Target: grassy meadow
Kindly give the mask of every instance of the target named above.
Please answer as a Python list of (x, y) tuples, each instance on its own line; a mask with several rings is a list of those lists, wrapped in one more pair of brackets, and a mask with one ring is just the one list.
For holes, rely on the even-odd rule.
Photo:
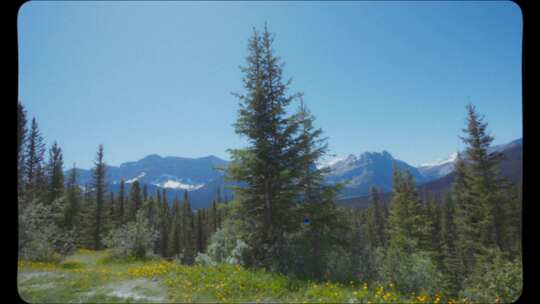
[(302, 303), (467, 303), (466, 300), (449, 299), (440, 294), (433, 295), (417, 294), (404, 295), (398, 294), (392, 286), (369, 286), (364, 283), (352, 282), (345, 284), (326, 282), (310, 282), (293, 280), (287, 277), (259, 270), (248, 270), (236, 265), (203, 266), (199, 265), (188, 266), (158, 258), (143, 261), (131, 260), (112, 260), (108, 251), (94, 251), (81, 249), (57, 264), (23, 261), (18, 262), (18, 291), (23, 300), (30, 303), (65, 302), (73, 303), (88, 302), (126, 303), (173, 302), (225, 303), (229, 302), (269, 303), (273, 302)]

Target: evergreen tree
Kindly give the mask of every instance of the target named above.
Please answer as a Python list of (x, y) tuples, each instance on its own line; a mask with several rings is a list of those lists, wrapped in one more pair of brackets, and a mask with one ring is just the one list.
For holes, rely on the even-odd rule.
[(370, 195), (372, 204), (369, 210), (368, 226), (368, 231), (371, 243), (373, 247), (384, 247), (386, 243), (386, 218), (384, 208), (382, 200), (380, 196), (380, 192), (374, 187), (370, 187)]
[(457, 231), (456, 233), (455, 212), (455, 205), (450, 194), (445, 193), (442, 209), (441, 228), (441, 236), (443, 259), (443, 267), (442, 272), (444, 276), (444, 288), (450, 296), (457, 296), (458, 291), (461, 289), (461, 282), (464, 280), (462, 276), (463, 272), (462, 262), (456, 241)]
[(194, 260), (195, 252), (195, 240), (193, 220), (193, 214), (190, 203), (187, 191), (184, 191), (184, 194), (182, 210), (182, 222), (183, 242), (182, 247), (184, 250), (184, 263), (188, 264), (192, 264)]
[(66, 192), (67, 206), (65, 210), (64, 226), (66, 230), (70, 230), (75, 227), (79, 225), (80, 199), (80, 191), (79, 187), (77, 183), (77, 173), (75, 163), (70, 171), (66, 187)]
[(125, 183), (124, 179), (121, 179), (120, 184), (120, 186), (118, 198), (118, 211), (117, 215), (116, 226), (117, 228), (123, 225), (126, 221), (125, 200)]
[(203, 214), (204, 210), (198, 209), (196, 219), (197, 219), (196, 230), (196, 236), (197, 252), (199, 253), (204, 252), (204, 246), (203, 221)]
[(17, 181), (18, 185), (18, 193), (21, 194), (24, 189), (24, 184), (25, 162), (25, 151), (27, 136), (27, 124), (26, 111), (20, 101), (18, 101), (17, 110), (17, 157), (18, 179)]
[(466, 108), (467, 112), (467, 126), (463, 131), (466, 136), (460, 137), (467, 146), (464, 159), (460, 156), (457, 161), (455, 168), (456, 177), (453, 186), (453, 199), (456, 205), (456, 219), (460, 250), (463, 258), (464, 268), (469, 271), (473, 269), (479, 257), (487, 254), (492, 249), (507, 250), (509, 241), (508, 232), (508, 218), (506, 204), (510, 203), (503, 197), (508, 188), (507, 183), (498, 176), (498, 163), (500, 159), (497, 155), (489, 155), (488, 149), (493, 139), (487, 132), (487, 123), (478, 115), (474, 106), (469, 103)]
[(138, 179), (131, 184), (129, 198), (129, 214), (128, 221), (134, 221), (137, 213), (140, 209), (142, 205), (142, 199), (140, 185)]
[(426, 249), (426, 242), (429, 238), (429, 226), (425, 224), (429, 222), (423, 209), (416, 190), (416, 186), (412, 174), (408, 170), (403, 174), (395, 165), (393, 176), (393, 192), (388, 221), (388, 233), (390, 237), (390, 241), (400, 242), (406, 252), (413, 252), (420, 249)]
[[(297, 154), (289, 156), (295, 159), (295, 167), (291, 167), (290, 170), (295, 170), (298, 177), (298, 194), (299, 200), (298, 211), (304, 217), (297, 220), (297, 230), (302, 231), (293, 237), (290, 241), (304, 243), (305, 247), (297, 257), (301, 262), (292, 269), (298, 274), (313, 277), (322, 277), (326, 264), (325, 258), (335, 251), (336, 247), (346, 245), (343, 236), (348, 227), (344, 226), (334, 203), (335, 196), (341, 186), (328, 186), (323, 183), (323, 174), (328, 172), (328, 169), (320, 169), (315, 165), (327, 152), (326, 138), (320, 138), (323, 130), (314, 128), (314, 117), (306, 107), (301, 96), (299, 110), (296, 118), (299, 126), (299, 132), (293, 150)], [(305, 222), (304, 227), (300, 229), (301, 222)], [(296, 253), (289, 253), (290, 257)]]
[(162, 202), (160, 210), (160, 252), (162, 256), (167, 256), (167, 250), (169, 247), (168, 243), (170, 223), (169, 210), (166, 193), (164, 188), (161, 196)]
[(143, 186), (143, 202), (146, 202), (148, 198), (148, 190), (146, 182)]
[(32, 120), (30, 132), (28, 136), (28, 141), (26, 149), (27, 149), (24, 157), (25, 161), (24, 171), (25, 175), (26, 192), (29, 196), (29, 200), (36, 198), (38, 193), (42, 193), (45, 187), (44, 183), (43, 160), (44, 162), (45, 145), (43, 142), (43, 138), (38, 129), (37, 121), (34, 117)]
[(99, 145), (94, 168), (92, 173), (93, 175), (93, 185), (95, 193), (95, 204), (96, 208), (95, 213), (93, 241), (93, 248), (97, 250), (101, 249), (101, 242), (103, 230), (103, 213), (104, 197), (106, 189), (105, 172), (106, 166), (103, 160), (103, 145)]
[(180, 213), (180, 205), (178, 197), (174, 197), (173, 206), (171, 213), (171, 220), (169, 238), (168, 246), (169, 244), (168, 256), (175, 256), (181, 252), (181, 239), (180, 235), (181, 231), (180, 218), (181, 218)]
[(63, 157), (61, 149), (55, 141), (49, 152), (49, 162), (47, 167), (49, 172), (48, 173), (49, 184), (48, 191), (49, 193), (48, 198), (49, 202), (52, 202), (63, 194), (64, 190), (64, 184), (63, 161)]
[(293, 214), (293, 201), (298, 194), (296, 170), (290, 169), (298, 167), (293, 156), (299, 152), (291, 148), (295, 143), (294, 135), (298, 129), (298, 124), (293, 117), (286, 117), (286, 107), (298, 95), (287, 95), (289, 83), (282, 80), (282, 63), (274, 54), (272, 47), (273, 40), (265, 25), (265, 29), (261, 36), (255, 29), (249, 41), (247, 61), (247, 67), (242, 67), (245, 95), (235, 94), (241, 101), (238, 119), (235, 124), (235, 132), (246, 137), (251, 145), (247, 148), (230, 150), (232, 161), (228, 168), (228, 178), (246, 185), (247, 186), (234, 188), (236, 198), (238, 198), (242, 207), (238, 209), (238, 217), (246, 219), (239, 229), (245, 242), (253, 249), (253, 256), (258, 265), (275, 269), (283, 258), (286, 247), (286, 233), (294, 230), (298, 222), (298, 217)]
[(214, 200), (212, 203), (212, 229), (212, 233), (214, 233), (217, 231), (218, 227), (218, 221), (217, 206), (217, 202)]

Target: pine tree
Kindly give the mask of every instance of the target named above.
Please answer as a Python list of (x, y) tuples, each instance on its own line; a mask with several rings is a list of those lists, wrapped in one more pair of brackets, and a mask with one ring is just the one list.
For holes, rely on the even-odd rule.
[(24, 189), (25, 159), (25, 151), (27, 136), (27, 124), (26, 111), (20, 101), (18, 101), (17, 110), (17, 146), (17, 157), (18, 179), (17, 181), (18, 185), (18, 192), (22, 197), (22, 192)]
[(93, 248), (97, 250), (101, 249), (101, 242), (103, 230), (103, 213), (104, 197), (106, 189), (106, 185), (105, 174), (106, 166), (103, 160), (103, 145), (99, 145), (94, 168), (92, 173), (93, 175), (93, 183), (95, 194), (95, 204), (96, 208), (95, 213), (93, 241)]
[(468, 104), (466, 108), (467, 112), (467, 126), (463, 131), (466, 136), (460, 137), (467, 146), (465, 153), (465, 159), (459, 156), (455, 168), (456, 177), (453, 186), (453, 199), (456, 204), (456, 214), (457, 232), (464, 265), (467, 270), (473, 270), (479, 257), (487, 254), (490, 249), (506, 250), (508, 242), (508, 227), (507, 223), (508, 218), (505, 205), (508, 203), (503, 194), (507, 189), (507, 185), (498, 174), (498, 168), (499, 157), (488, 154), (488, 149), (493, 139), (487, 132), (487, 123), (477, 113), (474, 105)]
[(183, 242), (182, 247), (184, 250), (184, 263), (188, 264), (192, 264), (194, 260), (195, 252), (195, 246), (194, 223), (193, 214), (190, 203), (187, 191), (184, 191), (184, 195), (182, 209), (182, 221)]
[(304, 224), (303, 235), (299, 235), (301, 242), (305, 242), (307, 246), (306, 251), (307, 255), (299, 258), (304, 261), (303, 266), (296, 268), (303, 269), (309, 277), (322, 277), (325, 266), (325, 259), (336, 247), (344, 245), (344, 240), (336, 237), (336, 235), (344, 235), (347, 228), (343, 224), (334, 203), (335, 196), (342, 185), (332, 186), (323, 184), (323, 176), (329, 169), (319, 169), (315, 164), (326, 154), (328, 149), (325, 138), (321, 138), (322, 130), (314, 127), (314, 117), (303, 102), (303, 96), (300, 96), (300, 107), (296, 117), (299, 128), (299, 132), (292, 150), (297, 153), (289, 157), (295, 159), (295, 167), (291, 167), (290, 170), (296, 170), (295, 174), (298, 178), (298, 189), (300, 200), (297, 211), (305, 217), (297, 221), (297, 225), (307, 220), (309, 224)]
[(214, 200), (212, 203), (212, 216), (211, 214), (212, 220), (212, 230), (211, 228), (212, 233), (215, 233), (217, 231), (218, 227), (218, 221), (217, 206), (217, 202)]
[(131, 184), (129, 198), (129, 209), (128, 207), (129, 212), (128, 221), (134, 221), (136, 217), (137, 212), (139, 211), (142, 205), (142, 199), (140, 185), (138, 179)]
[(235, 124), (235, 132), (246, 137), (251, 145), (247, 148), (231, 150), (232, 162), (228, 168), (228, 179), (244, 183), (247, 187), (235, 187), (235, 196), (240, 200), (239, 217), (247, 219), (241, 223), (242, 237), (253, 250), (254, 259), (258, 265), (275, 269), (283, 258), (287, 242), (285, 236), (288, 232), (292, 232), (299, 222), (293, 211), (294, 206), (293, 201), (297, 198), (298, 188), (296, 183), (298, 175), (295, 155), (299, 152), (293, 148), (299, 126), (293, 117), (286, 117), (286, 108), (298, 95), (287, 95), (289, 83), (282, 80), (282, 63), (272, 50), (273, 38), (266, 27), (261, 36), (255, 29), (249, 41), (247, 62), (247, 66), (242, 68), (245, 95), (235, 94), (241, 101), (238, 119)]
[(168, 252), (168, 256), (175, 256), (181, 252), (181, 239), (180, 235), (181, 231), (180, 222), (180, 211), (179, 200), (176, 196), (173, 202), (173, 207), (171, 213), (171, 221), (170, 226), (169, 241), (168, 243), (169, 247)]
[(143, 202), (146, 202), (148, 198), (148, 190), (146, 182), (143, 186)]
[(44, 170), (43, 165), (45, 149), (45, 145), (43, 142), (43, 138), (38, 129), (37, 121), (34, 117), (32, 120), (30, 132), (28, 138), (27, 149), (24, 157), (25, 161), (24, 172), (25, 174), (26, 194), (28, 194), (29, 201), (37, 197), (38, 193), (42, 193), (45, 187), (44, 180), (45, 175), (43, 171)]
[(426, 249), (426, 242), (429, 238), (428, 221), (426, 217), (417, 193), (416, 186), (412, 174), (407, 170), (404, 174), (394, 165), (393, 182), (393, 192), (388, 221), (388, 233), (390, 237), (390, 241), (399, 242), (405, 252), (414, 252), (422, 249)]
[(450, 296), (456, 296), (461, 287), (461, 283), (463, 280), (463, 267), (456, 240), (457, 231), (456, 233), (455, 210), (455, 205), (450, 194), (446, 193), (443, 200), (441, 223), (441, 238), (443, 258), (443, 266), (442, 272), (444, 276), (444, 289), (448, 294)]
[(204, 252), (204, 244), (203, 223), (203, 214), (204, 210), (198, 209), (196, 219), (197, 219), (196, 230), (196, 236), (197, 252)]
[(72, 170), (70, 170), (66, 187), (66, 192), (67, 206), (65, 211), (64, 222), (64, 229), (69, 230), (79, 225), (80, 200), (81, 200), (79, 187), (77, 183), (77, 173), (75, 164), (74, 163)]
[(47, 167), (48, 171), (48, 178), (49, 182), (48, 191), (49, 192), (48, 199), (49, 202), (52, 202), (58, 198), (63, 194), (64, 190), (64, 184), (63, 161), (63, 157), (61, 149), (55, 141), (49, 152), (49, 162)]
[(120, 186), (118, 198), (118, 211), (117, 215), (116, 226), (117, 228), (123, 225), (126, 221), (125, 200), (125, 183), (124, 179), (121, 179), (120, 184)]
[(367, 221), (368, 223), (368, 233), (370, 237), (370, 242), (373, 247), (384, 247), (386, 243), (386, 224), (385, 213), (383, 204), (385, 204), (381, 201), (380, 192), (374, 187), (370, 187), (370, 195), (372, 203), (368, 213), (369, 217)]
[(162, 200), (160, 216), (160, 252), (162, 256), (167, 256), (167, 249), (169, 248), (168, 241), (169, 235), (170, 221), (169, 208), (167, 200), (166, 191), (167, 190), (163, 189), (162, 196)]

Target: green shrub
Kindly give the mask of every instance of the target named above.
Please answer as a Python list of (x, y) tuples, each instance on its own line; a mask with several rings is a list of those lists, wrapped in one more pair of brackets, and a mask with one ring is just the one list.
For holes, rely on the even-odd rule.
[(465, 281), (465, 288), (461, 294), (462, 297), (466, 297), (474, 301), (483, 302), (495, 302), (498, 297), (502, 302), (509, 303), (516, 301), (521, 294), (523, 285), (523, 268), (521, 259), (510, 260), (505, 257), (503, 253), (497, 250), (492, 250), (486, 257), (479, 259), (478, 264), (470, 278)]
[(113, 230), (103, 239), (103, 243), (109, 248), (110, 248), (114, 257), (126, 258), (133, 257), (138, 259), (142, 259), (146, 257), (148, 253), (152, 250), (154, 242), (157, 237), (157, 233), (150, 225), (143, 211), (142, 210), (137, 213), (135, 221), (129, 222), (117, 229)]
[(389, 246), (386, 251), (378, 256), (379, 273), (382, 281), (394, 283), (399, 291), (403, 293), (423, 293), (433, 294), (439, 291), (442, 285), (442, 275), (437, 268), (434, 262), (426, 252), (418, 251), (407, 252), (402, 246)]
[(195, 259), (196, 263), (206, 265), (216, 265), (221, 263), (236, 264), (242, 265), (244, 266), (249, 265), (250, 259), (250, 252), (251, 248), (242, 240), (238, 239), (232, 228), (228, 224), (215, 233), (211, 237), (206, 254), (199, 253)]

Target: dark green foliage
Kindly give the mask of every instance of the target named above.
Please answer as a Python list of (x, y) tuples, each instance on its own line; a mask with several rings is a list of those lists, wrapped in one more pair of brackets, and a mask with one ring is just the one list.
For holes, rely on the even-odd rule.
[(26, 111), (20, 101), (18, 101), (17, 108), (17, 158), (18, 178), (17, 176), (18, 192), (21, 196), (24, 189), (24, 184), (25, 162), (25, 151), (27, 136), (27, 124)]
[(64, 191), (64, 183), (63, 162), (63, 158), (61, 149), (55, 141), (49, 152), (49, 162), (47, 166), (48, 174), (48, 191), (49, 193), (48, 198), (49, 202), (54, 201), (62, 195)]
[(490, 250), (501, 250), (505, 252), (511, 251), (513, 241), (510, 236), (518, 223), (514, 220), (510, 220), (509, 213), (512, 209), (512, 201), (510, 184), (499, 176), (498, 168), (499, 158), (495, 155), (490, 155), (487, 150), (493, 139), (487, 132), (487, 125), (477, 113), (475, 107), (469, 104), (467, 108), (467, 127), (463, 130), (465, 136), (461, 138), (467, 146), (465, 157), (459, 157), (456, 166), (456, 177), (453, 187), (453, 199), (456, 205), (456, 213), (457, 233), (465, 270), (467, 274), (475, 268), (478, 259), (484, 255)]
[(369, 218), (368, 219), (368, 229), (369, 241), (373, 248), (380, 247), (384, 247), (387, 241), (386, 230), (386, 215), (384, 203), (379, 192), (376, 188), (372, 187), (370, 190), (372, 204), (368, 211)]
[(77, 173), (76, 168), (74, 164), (72, 169), (69, 174), (67, 183), (66, 188), (66, 195), (67, 205), (65, 209), (64, 222), (64, 226), (66, 230), (70, 230), (75, 227), (80, 225), (80, 210), (81, 198), (80, 189), (77, 183)]
[(93, 175), (93, 181), (95, 204), (96, 208), (94, 218), (95, 218), (94, 222), (93, 245), (93, 249), (98, 250), (102, 248), (101, 244), (103, 229), (103, 213), (104, 197), (106, 189), (105, 172), (106, 166), (103, 160), (103, 145), (100, 145), (96, 157), (95, 166), (92, 173)]
[(146, 182), (143, 186), (143, 192), (142, 190), (143, 196), (143, 202), (146, 202), (148, 198), (148, 190)]
[(254, 259), (261, 266), (274, 269), (278, 268), (286, 249), (285, 234), (293, 231), (298, 224), (298, 218), (292, 213), (293, 203), (299, 187), (295, 183), (298, 173), (295, 155), (299, 152), (293, 148), (295, 141), (295, 134), (298, 130), (298, 124), (294, 118), (285, 116), (286, 107), (297, 95), (287, 95), (288, 82), (282, 82), (282, 64), (274, 54), (272, 48), (273, 39), (266, 29), (261, 35), (255, 30), (249, 41), (247, 61), (247, 66), (241, 68), (244, 75), (243, 80), (246, 93), (236, 95), (241, 101), (238, 119), (234, 125), (236, 133), (246, 137), (250, 145), (247, 149), (230, 150), (232, 161), (228, 168), (228, 179), (243, 182), (248, 186), (235, 189), (236, 196), (243, 207), (239, 209), (246, 221), (242, 222), (242, 237), (253, 250)]
[(125, 200), (126, 200), (125, 195), (125, 183), (123, 179), (121, 179), (120, 184), (120, 188), (118, 198), (118, 209), (117, 207), (118, 213), (117, 211), (116, 226), (117, 228), (123, 225), (126, 221)]
[(129, 195), (129, 202), (128, 207), (129, 205), (128, 212), (129, 212), (127, 221), (131, 221), (135, 220), (136, 215), (139, 210), (141, 209), (143, 200), (141, 192), (140, 183), (136, 179), (131, 185)]
[(181, 253), (182, 245), (182, 240), (181, 235), (183, 227), (181, 226), (182, 222), (181, 223), (182, 216), (180, 208), (180, 202), (177, 196), (173, 202), (173, 207), (171, 211), (170, 217), (171, 217), (169, 237), (168, 246), (169, 246), (168, 251), (168, 256), (175, 256)]
[(38, 196), (38, 194), (45, 194), (44, 190), (46, 189), (46, 184), (44, 168), (44, 161), (45, 145), (43, 142), (43, 138), (38, 128), (37, 122), (34, 117), (32, 120), (30, 132), (28, 136), (25, 154), (24, 157), (25, 162), (24, 171), (25, 174), (24, 181), (26, 187), (25, 192), (28, 201), (30, 201)]

